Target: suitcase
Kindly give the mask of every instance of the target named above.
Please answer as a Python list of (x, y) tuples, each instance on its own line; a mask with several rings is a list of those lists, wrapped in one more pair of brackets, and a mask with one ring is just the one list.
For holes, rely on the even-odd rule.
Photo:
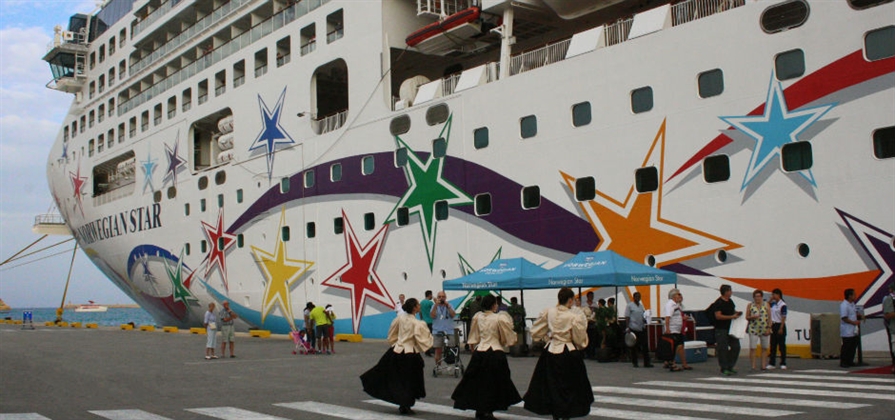
[(674, 361), (674, 351), (675, 343), (674, 339), (670, 336), (666, 335), (662, 335), (658, 343), (656, 351), (656, 358), (661, 361)]

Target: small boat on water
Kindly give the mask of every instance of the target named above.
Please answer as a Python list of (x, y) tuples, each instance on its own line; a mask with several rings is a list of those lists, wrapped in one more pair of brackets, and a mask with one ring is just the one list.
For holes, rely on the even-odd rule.
[(74, 310), (76, 312), (106, 312), (109, 308), (106, 306), (98, 305), (91, 301), (87, 304), (82, 304), (77, 306)]

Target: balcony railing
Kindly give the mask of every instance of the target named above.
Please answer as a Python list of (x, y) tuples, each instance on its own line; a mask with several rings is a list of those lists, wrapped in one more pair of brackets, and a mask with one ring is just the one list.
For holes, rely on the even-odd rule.
[(688, 22), (706, 17), (745, 5), (745, 0), (688, 0), (672, 6), (672, 18), (673, 26), (681, 25)]
[(316, 41), (313, 39), (301, 46), (300, 51), (301, 56), (303, 56), (312, 52), (315, 51), (316, 47)]
[(572, 39), (567, 39), (550, 45), (512, 57), (510, 61), (510, 74), (513, 75), (525, 72), (564, 60), (567, 51)]
[(199, 105), (203, 104), (207, 101), (208, 97), (208, 95), (207, 94), (203, 94), (198, 97), (198, 103)]
[(347, 109), (319, 119), (314, 119), (315, 126), (315, 130), (318, 134), (322, 134), (336, 130), (340, 128), (345, 124), (348, 113)]
[(252, 0), (231, 0), (226, 3), (180, 33), (151, 52), (150, 54), (131, 65), (130, 75), (150, 65), (170, 52), (187, 42), (195, 39), (196, 35), (230, 15), (231, 13)]
[(280, 67), (291, 62), (291, 54), (286, 54), (278, 57), (276, 61), (277, 63), (277, 67)]
[(222, 85), (215, 88), (215, 96), (219, 96), (225, 93), (226, 91), (226, 86), (224, 85)]
[(344, 28), (340, 27), (332, 31), (327, 34), (327, 43), (331, 43), (343, 37), (344, 35)]
[(181, 3), (181, 0), (169, 0), (164, 3), (157, 9), (147, 15), (135, 25), (132, 31), (131, 36), (132, 39), (144, 30), (173, 9), (173, 8)]
[(297, 19), (329, 2), (331, 0), (305, 0), (283, 10), (226, 43), (220, 46), (207, 56), (193, 62), (176, 72), (172, 74), (119, 105), (118, 116), (122, 115), (196, 74), (217, 63)]
[(255, 77), (256, 78), (260, 77), (266, 74), (267, 72), (268, 67), (266, 64), (255, 69), (254, 73)]
[(234, 84), (234, 88), (238, 87), (244, 84), (245, 82), (245, 77), (244, 75), (235, 78), (233, 84)]

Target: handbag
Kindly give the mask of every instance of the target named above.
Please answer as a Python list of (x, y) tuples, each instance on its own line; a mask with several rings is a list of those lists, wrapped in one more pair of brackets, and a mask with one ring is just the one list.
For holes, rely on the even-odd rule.
[(216, 323), (212, 321), (208, 323), (208, 329), (211, 330), (216, 330), (217, 328)]
[(730, 321), (729, 335), (737, 338), (741, 339), (745, 338), (746, 323), (745, 316), (741, 316), (737, 318)]

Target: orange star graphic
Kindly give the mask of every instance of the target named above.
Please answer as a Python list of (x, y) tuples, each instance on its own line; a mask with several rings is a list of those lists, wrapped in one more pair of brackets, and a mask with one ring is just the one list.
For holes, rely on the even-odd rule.
[[(578, 203), (601, 241), (595, 251), (612, 250), (629, 259), (646, 264), (652, 256), (655, 266), (660, 267), (712, 254), (718, 250), (732, 250), (742, 246), (708, 233), (662, 218), (663, 185), (660, 181), (657, 191), (638, 193), (632, 183), (624, 200), (619, 201), (597, 189), (594, 200)], [(666, 121), (661, 126), (640, 168), (657, 167), (659, 180), (664, 179), (664, 152), (666, 129)], [(641, 292), (645, 306), (649, 308), (653, 302), (651, 290), (654, 286), (646, 286), (635, 289)], [(561, 172), (564, 181), (574, 196), (576, 179), (571, 175)]]

